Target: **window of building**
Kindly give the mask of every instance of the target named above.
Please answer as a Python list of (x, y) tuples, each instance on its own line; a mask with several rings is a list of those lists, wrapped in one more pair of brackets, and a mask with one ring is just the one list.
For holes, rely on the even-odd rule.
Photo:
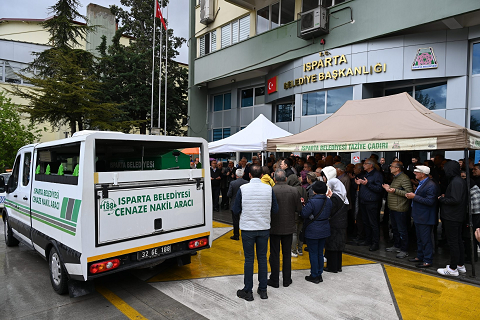
[(213, 129), (213, 141), (217, 141), (222, 139), (223, 137), (223, 133), (222, 129)]
[(250, 32), (250, 16), (248, 15), (238, 20), (236, 20), (226, 25), (221, 28), (221, 47), (223, 48), (244, 40), (248, 39)]
[(480, 74), (480, 41), (479, 43), (475, 43), (473, 44), (472, 57), (472, 75), (479, 74)]
[(471, 110), (470, 121), (470, 129), (478, 131), (480, 131), (480, 110)]
[(327, 8), (344, 2), (347, 0), (303, 0), (302, 3), (302, 12), (304, 12), (315, 9), (316, 8), (321, 4), (325, 7)]
[(261, 9), (257, 10), (257, 19), (256, 34), (260, 34), (269, 30), (276, 28), (281, 25), (294, 21), (295, 1), (293, 0), (282, 0), (282, 1), (274, 3)]
[(223, 138), (226, 138), (230, 136), (231, 129), (229, 128), (223, 128)]
[(433, 110), (446, 109), (446, 102), (447, 86), (446, 82), (440, 82), (442, 83), (437, 83), (417, 85), (397, 88), (390, 88), (385, 90), (385, 96), (406, 92), (415, 98), (419, 102), (427, 108)]
[(281, 104), (277, 104), (276, 107), (276, 122), (288, 122), (293, 121), (294, 104), (292, 103), (285, 103)]
[(0, 82), (4, 82), (16, 84), (31, 84), (26, 80), (22, 79), (19, 74), (22, 74), (30, 77), (34, 74), (25, 70), (29, 65), (28, 64), (9, 61), (4, 60), (4, 61), (0, 60)]
[(241, 90), (241, 107), (249, 107), (255, 105), (264, 104), (265, 100), (265, 89), (263, 86), (261, 87), (252, 88)]
[(216, 30), (213, 31), (208, 33), (200, 37), (200, 56), (203, 56), (212, 52), (216, 50)]
[(223, 94), (214, 96), (214, 102), (213, 110), (215, 111), (230, 110), (231, 108), (231, 94), (229, 93), (225, 93), (227, 94)]
[(336, 112), (347, 100), (353, 99), (353, 87), (345, 87), (343, 88), (333, 89), (325, 91), (303, 94), (302, 99), (302, 115), (304, 116), (322, 114), (328, 114)]

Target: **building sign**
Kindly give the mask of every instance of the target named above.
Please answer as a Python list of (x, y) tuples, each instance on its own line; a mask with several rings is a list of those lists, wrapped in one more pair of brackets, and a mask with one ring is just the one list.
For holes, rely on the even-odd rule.
[[(333, 56), (327, 51), (319, 53), (320, 59), (303, 64), (303, 68), (304, 76), (284, 83), (284, 89), (287, 89), (299, 86), (305, 84), (323, 81), (330, 79), (336, 80), (341, 77), (346, 77), (360, 75), (372, 75), (378, 73), (382, 73), (386, 72), (386, 64), (379, 63), (369, 66), (360, 66), (354, 67), (348, 66), (346, 55), (337, 55)], [(338, 66), (338, 69), (331, 71), (315, 73), (317, 69), (329, 67), (335, 67)]]
[(276, 86), (277, 80), (276, 82), (277, 78), (276, 76), (271, 78), (268, 81), (268, 94), (269, 94), (273, 93), (277, 91), (277, 84)]
[(276, 150), (278, 152), (343, 152), (381, 151), (393, 151), (416, 150), (430, 150), (437, 149), (437, 138), (420, 138), (416, 139), (386, 140), (363, 141), (357, 142), (331, 143), (299, 144), (277, 145)]
[(428, 48), (422, 48), (418, 49), (413, 63), (412, 66), (412, 70), (433, 69), (437, 68), (438, 64), (434, 54), (432, 46)]

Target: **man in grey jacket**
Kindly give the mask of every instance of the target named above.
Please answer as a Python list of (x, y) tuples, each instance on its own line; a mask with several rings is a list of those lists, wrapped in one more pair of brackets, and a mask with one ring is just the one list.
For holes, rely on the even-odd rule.
[(227, 194), (227, 197), (230, 198), (230, 209), (232, 213), (233, 226), (233, 230), (234, 234), (230, 238), (230, 239), (239, 241), (239, 216), (234, 214), (233, 211), (233, 206), (235, 202), (237, 193), (241, 186), (248, 183), (249, 182), (242, 178), (245, 172), (241, 169), (237, 169), (236, 172), (236, 180), (231, 181)]
[(283, 265), (282, 269), (283, 281), (283, 286), (287, 287), (292, 283), (291, 274), (291, 254), (290, 250), (292, 245), (292, 237), (296, 230), (296, 221), (302, 210), (302, 204), (300, 195), (296, 188), (289, 186), (286, 182), (287, 178), (284, 170), (277, 169), (274, 175), (276, 185), (272, 188), (277, 200), (279, 209), (278, 213), (271, 216), (270, 243), (270, 254), (269, 261), (271, 269), (271, 274), (267, 284), (275, 288), (279, 288), (280, 256), (280, 243), (282, 248)]

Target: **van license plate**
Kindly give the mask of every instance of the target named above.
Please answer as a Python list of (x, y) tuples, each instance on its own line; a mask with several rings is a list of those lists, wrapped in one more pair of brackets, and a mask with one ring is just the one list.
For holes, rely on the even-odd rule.
[(171, 245), (166, 245), (164, 246), (150, 249), (138, 252), (137, 255), (137, 260), (141, 260), (145, 259), (152, 258), (171, 253)]

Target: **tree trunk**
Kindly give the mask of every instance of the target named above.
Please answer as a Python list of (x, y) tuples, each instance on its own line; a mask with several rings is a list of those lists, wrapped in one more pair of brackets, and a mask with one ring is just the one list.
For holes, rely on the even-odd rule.
[(76, 131), (76, 122), (75, 120), (71, 120), (70, 123), (70, 128), (72, 137), (73, 135)]

